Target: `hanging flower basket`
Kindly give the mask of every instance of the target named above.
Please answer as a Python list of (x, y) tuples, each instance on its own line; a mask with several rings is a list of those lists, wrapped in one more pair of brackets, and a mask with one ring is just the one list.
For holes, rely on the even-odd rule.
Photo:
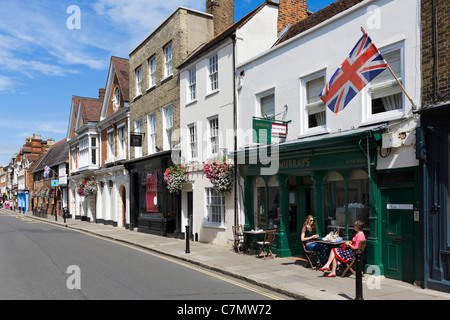
[(164, 179), (171, 194), (172, 193), (178, 193), (181, 191), (181, 187), (182, 183), (188, 181), (189, 177), (189, 173), (187, 173), (187, 171), (186, 167), (180, 164), (180, 165), (175, 164), (175, 165), (168, 167), (164, 173)]
[(221, 160), (215, 159), (211, 159), (206, 162), (203, 167), (204, 173), (216, 189), (223, 195), (230, 193), (233, 188), (233, 165), (226, 162), (225, 157)]
[(47, 188), (42, 188), (40, 191), (38, 196), (42, 198), (47, 198), (47, 194), (48, 190)]
[(76, 190), (77, 194), (83, 197), (87, 197), (95, 195), (97, 192), (97, 184), (95, 181), (87, 179), (84, 179), (82, 183), (76, 186)]
[(56, 198), (56, 191), (54, 190), (48, 189), (46, 195), (47, 198)]

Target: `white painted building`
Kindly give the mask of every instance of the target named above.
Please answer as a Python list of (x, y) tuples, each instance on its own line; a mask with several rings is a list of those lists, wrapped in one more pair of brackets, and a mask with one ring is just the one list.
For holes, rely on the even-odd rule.
[[(123, 164), (129, 157), (129, 110), (128, 81), (129, 68), (128, 59), (112, 57), (106, 84), (106, 89), (100, 88), (98, 99), (86, 98), (73, 96), (67, 136), (70, 148), (70, 155), (69, 160), (70, 174), (68, 178), (70, 212), (73, 218), (127, 228), (129, 221), (129, 175)], [(76, 192), (76, 187), (86, 180), (96, 181), (97, 191), (95, 195), (87, 197), (81, 196)]]
[[(322, 235), (338, 229), (342, 237), (352, 239), (354, 212), (365, 224), (367, 263), (377, 266), (381, 273), (400, 279), (417, 279), (418, 269), (408, 268), (404, 265), (413, 266), (418, 258), (418, 250), (413, 250), (419, 238), (417, 208), (418, 199), (417, 172), (418, 162), (415, 155), (415, 129), (419, 124), (419, 117), (414, 113), (415, 108), (389, 71), (385, 71), (370, 82), (336, 115), (322, 102), (319, 95), (334, 73), (341, 65), (362, 36), (361, 27), (363, 27), (391, 67), (416, 106), (421, 104), (421, 60), (420, 1), (402, 0), (340, 0), (293, 26), (267, 51), (238, 65), (236, 74), (241, 75), (238, 96), (239, 153), (246, 156), (245, 163), (241, 168), (245, 170), (246, 228), (276, 226), (278, 233), (275, 248), (277, 255), (286, 256), (303, 253), (299, 235), (306, 216), (313, 214)], [(279, 146), (276, 172), (270, 176), (260, 174), (261, 163), (253, 162), (250, 150), (258, 152), (266, 148), (252, 140), (253, 117), (275, 115), (276, 120), (289, 121), (286, 139), (272, 139), (272, 152)], [(399, 217), (395, 207), (406, 211)], [(404, 224), (403, 236), (399, 224)]]
[[(277, 39), (277, 32), (279, 12), (287, 7), (289, 1), (280, 1), (279, 4), (267, 1), (198, 49), (180, 65), (180, 116), (181, 162), (187, 166), (190, 174), (190, 182), (183, 185), (182, 193), (182, 218), (183, 230), (188, 223), (193, 235), (198, 235), (198, 241), (223, 245), (229, 245), (232, 238), (232, 225), (243, 224), (242, 202), (235, 205), (241, 197), (239, 189), (223, 196), (216, 190), (203, 172), (203, 164), (211, 159), (227, 156), (229, 162), (234, 162), (230, 154), (235, 148), (234, 132), (236, 99), (235, 66), (269, 49)], [(307, 13), (297, 11), (298, 15)]]
[[(344, 132), (380, 123), (389, 123), (389, 133), (392, 133), (392, 152), (385, 157), (379, 157), (377, 169), (383, 169), (416, 166), (413, 129), (417, 126), (417, 118), (413, 114), (413, 107), (388, 70), (377, 77), (358, 94), (353, 99), (337, 116), (320, 101), (319, 94), (336, 70), (346, 58), (361, 36), (360, 28), (363, 26), (375, 44), (393, 69), (415, 104), (420, 101), (420, 79), (417, 75), (420, 56), (419, 1), (380, 1), (366, 0), (307, 30), (300, 33), (277, 45), (260, 55), (239, 65), (236, 73), (245, 75), (242, 79), (243, 84), (239, 91), (239, 129), (252, 130), (252, 116), (262, 116), (261, 102), (268, 95), (272, 95), (274, 101), (272, 113), (279, 114), (275, 119), (291, 120), (286, 142), (320, 135)], [(389, 96), (393, 97), (391, 104), (386, 103), (384, 109), (375, 100)], [(239, 149), (256, 144), (246, 139), (239, 139)], [(398, 136), (402, 132), (406, 133), (405, 139), (399, 141)]]

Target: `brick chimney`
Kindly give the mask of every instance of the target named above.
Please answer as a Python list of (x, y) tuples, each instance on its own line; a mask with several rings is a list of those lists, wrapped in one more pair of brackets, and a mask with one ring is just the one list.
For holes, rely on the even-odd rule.
[(105, 95), (105, 90), (106, 92), (105, 88), (101, 88), (100, 87), (98, 96), (99, 98), (97, 99), (103, 100)]
[(279, 0), (277, 32), (278, 35), (288, 27), (294, 24), (300, 20), (304, 19), (308, 16), (307, 11), (307, 0)]
[(232, 25), (234, 24), (234, 20), (235, 0), (206, 0), (206, 13), (213, 15), (214, 31), (214, 36), (222, 32)]

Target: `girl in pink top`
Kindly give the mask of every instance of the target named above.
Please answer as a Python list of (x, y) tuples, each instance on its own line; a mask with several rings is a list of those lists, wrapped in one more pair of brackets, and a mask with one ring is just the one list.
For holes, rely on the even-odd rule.
[(346, 241), (344, 245), (338, 248), (333, 248), (330, 254), (329, 258), (327, 262), (320, 270), (325, 271), (330, 271), (330, 266), (332, 263), (332, 268), (331, 273), (327, 277), (336, 277), (337, 260), (344, 262), (348, 262), (349, 260), (354, 258), (355, 256), (354, 250), (358, 248), (361, 241), (365, 241), (365, 236), (362, 230), (365, 225), (360, 221), (355, 221), (354, 227), (356, 234), (351, 241)]

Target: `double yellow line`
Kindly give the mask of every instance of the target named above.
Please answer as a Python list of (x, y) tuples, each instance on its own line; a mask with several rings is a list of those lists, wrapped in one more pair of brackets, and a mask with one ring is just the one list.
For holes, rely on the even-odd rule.
[(267, 297), (274, 300), (285, 300), (280, 297), (249, 286), (244, 284), (227, 278), (214, 273), (177, 260), (172, 258), (166, 257), (161, 254), (156, 253), (128, 244), (117, 241), (113, 239), (109, 239), (86, 232), (79, 230), (74, 230), (82, 233), (100, 239), (109, 241), (138, 251), (167, 261), (177, 264), (182, 266), (196, 271), (210, 276), (245, 289)]
[[(267, 297), (274, 300), (285, 300), (282, 298), (277, 296), (249, 286), (244, 284), (227, 278), (219, 275), (194, 266), (187, 263), (182, 262), (172, 258), (166, 257), (161, 254), (156, 253), (128, 244), (112, 239), (110, 239), (87, 232), (80, 230), (73, 230), (99, 239), (105, 240), (116, 243), (141, 252), (147, 254), (151, 255), (182, 266), (210, 276), (245, 289)], [(54, 224), (43, 220), (32, 219), (28, 218), (3, 212), (0, 211), (1, 214), (7, 215), (18, 218), (25, 222), (31, 223), (36, 222), (36, 223), (40, 222), (50, 224), (53, 226), (57, 226), (62, 228), (66, 228), (65, 226), (59, 225)]]

